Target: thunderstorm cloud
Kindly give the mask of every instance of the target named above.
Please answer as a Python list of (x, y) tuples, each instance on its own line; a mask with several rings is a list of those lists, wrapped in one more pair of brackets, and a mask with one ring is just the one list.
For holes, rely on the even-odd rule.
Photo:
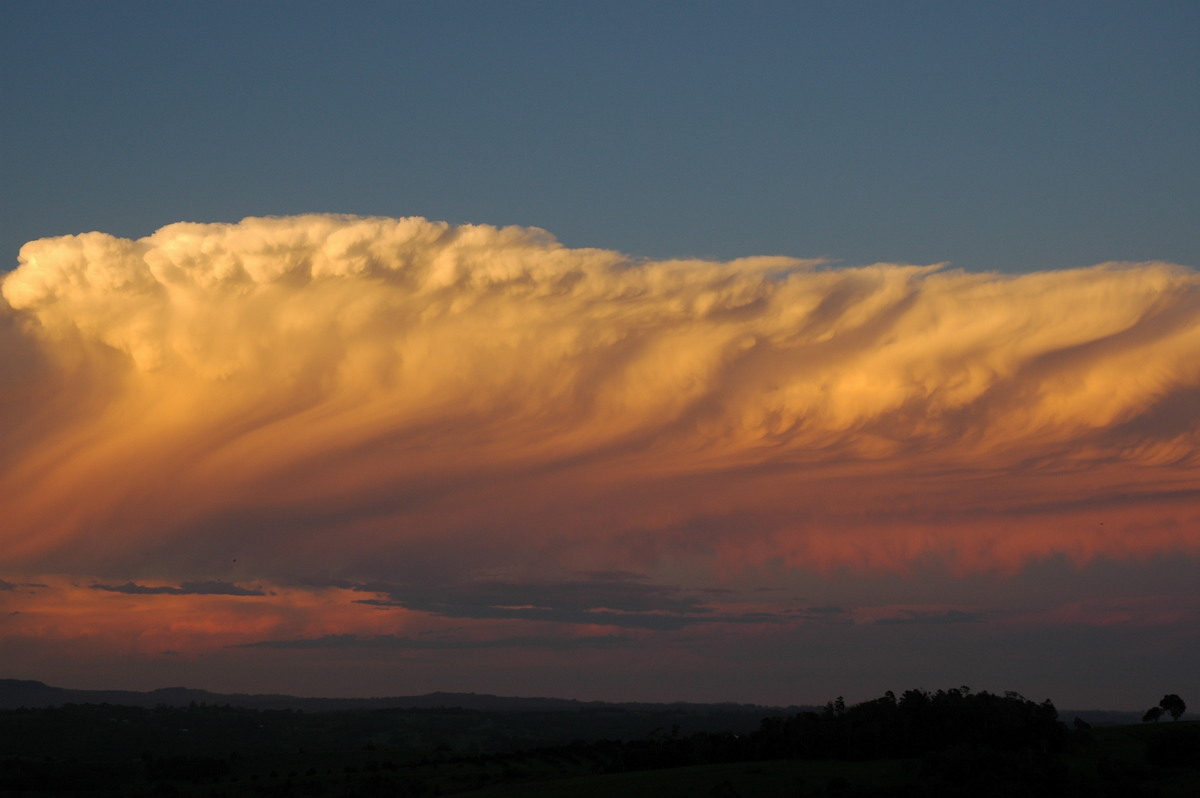
[[(449, 615), (471, 614), (473, 606), (547, 605), (560, 614), (610, 612), (627, 622), (647, 604), (680, 599), (627, 583), (596, 600), (521, 580), (531, 572), (560, 575), (598, 569), (650, 572), (676, 564), (694, 577), (763, 567), (900, 569), (932, 561), (958, 572), (1017, 569), (1040, 557), (1121, 557), (1196, 550), (1200, 478), (1200, 275), (1167, 263), (1111, 263), (1057, 272), (985, 275), (904, 263), (846, 267), (776, 256), (723, 261), (637, 261), (610, 250), (566, 248), (545, 231), (395, 219), (313, 215), (215, 224), (176, 223), (135, 241), (96, 232), (29, 242), (3, 283), (0, 317), (0, 411), (22, 421), (0, 431), (3, 571), (10, 581), (46, 573), (89, 574), (100, 591), (248, 594), (237, 583), (301, 584), (305, 580), (405, 583), (409, 592), (380, 600)], [(448, 579), (475, 592), (435, 592)]]

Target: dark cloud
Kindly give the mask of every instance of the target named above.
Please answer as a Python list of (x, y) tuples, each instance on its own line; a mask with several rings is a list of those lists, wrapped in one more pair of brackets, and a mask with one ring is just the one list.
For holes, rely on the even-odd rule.
[(383, 596), (356, 602), (377, 607), (399, 607), (446, 617), (482, 619), (510, 619), (577, 624), (594, 624), (672, 632), (697, 623), (778, 623), (786, 616), (768, 613), (724, 614), (673, 586), (646, 583), (636, 574), (617, 571), (583, 573), (580, 578), (560, 581), (538, 580), (509, 581), (501, 580), (484, 580), (432, 586), (399, 585), (384, 583), (349, 585), (352, 589)]
[[(440, 610), (430, 610), (433, 614), (449, 617), (481, 619), (511, 619), (574, 624), (595, 624), (662, 631), (674, 631), (705, 619), (673, 614), (631, 613), (602, 610), (574, 610), (551, 607), (493, 607), (481, 606), (471, 607), (461, 606), (452, 609)], [(421, 609), (400, 601), (376, 600), (367, 599), (355, 603), (381, 607), (402, 607), (410, 609)]]
[(47, 584), (36, 582), (28, 582), (12, 583), (0, 578), (0, 591), (15, 591), (27, 588), (32, 595), (37, 589), (46, 588)]
[(840, 606), (815, 606), (802, 608), (796, 611), (795, 617), (808, 621), (827, 624), (848, 625), (853, 624), (853, 617), (850, 611)]
[(878, 619), (876, 623), (882, 625), (911, 624), (934, 624), (932, 625), (963, 623), (977, 623), (985, 620), (984, 614), (976, 612), (966, 612), (958, 610), (949, 610), (941, 612), (927, 611), (905, 610), (901, 616)]
[(407, 650), (447, 650), (513, 648), (530, 648), (548, 650), (569, 650), (585, 648), (610, 648), (624, 645), (630, 642), (630, 638), (613, 635), (591, 636), (576, 638), (560, 638), (541, 636), (526, 636), (479, 640), (447, 639), (420, 639), (390, 635), (383, 635), (368, 637), (351, 634), (333, 634), (316, 638), (281, 640), (267, 640), (235, 646), (241, 648), (324, 649), (377, 648)]
[(180, 587), (166, 586), (145, 586), (129, 581), (122, 585), (109, 585), (99, 584), (91, 585), (92, 589), (129, 594), (148, 595), (215, 595), (238, 596), (264, 596), (264, 591), (242, 587), (232, 583), (214, 580), (200, 582), (182, 582)]
[(12, 583), (0, 578), (0, 591), (13, 591), (25, 588), (35, 589), (46, 588), (47, 584), (36, 582), (28, 582)]

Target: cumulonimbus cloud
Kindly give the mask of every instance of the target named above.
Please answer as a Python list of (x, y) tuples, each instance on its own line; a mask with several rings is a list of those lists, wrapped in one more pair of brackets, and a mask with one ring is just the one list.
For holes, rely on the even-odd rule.
[(519, 560), (574, 568), (635, 568), (687, 557), (738, 567), (765, 562), (896, 567), (933, 554), (971, 568), (1064, 552), (1082, 557), (1200, 549), (1200, 274), (1166, 263), (1116, 264), (1021, 275), (973, 274), (936, 267), (881, 264), (847, 269), (783, 257), (642, 262), (606, 250), (566, 248), (542, 230), (315, 215), (220, 224), (173, 224), (137, 241), (96, 233), (31, 241), (3, 283), (0, 307), (0, 407), (22, 422), (0, 431), (1, 566), (14, 573), (87, 571), (98, 575), (231, 580), (313, 574), (385, 580), (404, 568), (481, 569)]

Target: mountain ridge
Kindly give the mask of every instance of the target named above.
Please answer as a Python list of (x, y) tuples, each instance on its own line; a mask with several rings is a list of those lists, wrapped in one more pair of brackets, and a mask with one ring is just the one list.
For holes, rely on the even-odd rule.
[(540, 697), (512, 697), (478, 693), (436, 692), (421, 695), (360, 698), (303, 697), (279, 694), (220, 693), (182, 686), (159, 688), (149, 691), (111, 690), (89, 690), (55, 687), (38, 680), (0, 679), (0, 709), (41, 708), (73, 704), (107, 704), (153, 708), (157, 706), (187, 706), (191, 703), (225, 705), (260, 710), (327, 711), (445, 708), (490, 711), (574, 711), (610, 708), (618, 709), (659, 708), (701, 712), (716, 711), (761, 711), (765, 714), (802, 711), (813, 707), (788, 706), (772, 706), (731, 702), (616, 702)]
[[(539, 697), (498, 696), (493, 694), (439, 691), (420, 695), (358, 698), (304, 697), (279, 694), (219, 693), (202, 689), (179, 686), (159, 688), (148, 691), (116, 690), (90, 690), (56, 687), (40, 681), (0, 678), (0, 710), (44, 708), (73, 704), (106, 704), (152, 708), (159, 706), (184, 707), (193, 704), (225, 705), (254, 710), (324, 712), (387, 709), (457, 709), (492, 712), (567, 712), (604, 709), (629, 710), (659, 709), (697, 713), (726, 712), (761, 712), (763, 716), (821, 710), (819, 705), (765, 705), (731, 702), (619, 702)], [(1059, 717), (1067, 720), (1077, 717), (1094, 725), (1121, 725), (1141, 722), (1142, 712), (1098, 709), (1059, 710)]]

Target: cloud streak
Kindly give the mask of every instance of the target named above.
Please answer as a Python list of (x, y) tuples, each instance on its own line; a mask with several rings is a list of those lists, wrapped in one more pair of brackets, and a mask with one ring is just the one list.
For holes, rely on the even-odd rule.
[(363, 637), (356, 635), (342, 634), (312, 638), (281, 640), (269, 640), (240, 644), (241, 648), (310, 649), (339, 649), (376, 648), (402, 650), (435, 651), (451, 651), (508, 648), (525, 648), (555, 650), (569, 650), (581, 648), (608, 648), (622, 646), (629, 642), (627, 638), (611, 635), (570, 638), (544, 637), (514, 637), (478, 640), (446, 639), (420, 639), (390, 635)]
[(168, 586), (147, 586), (129, 582), (119, 585), (94, 584), (91, 589), (120, 593), (146, 595), (216, 595), (239, 596), (265, 596), (263, 591), (216, 580), (200, 582), (183, 582), (180, 587)]
[(937, 625), (946, 624), (975, 623), (981, 622), (984, 617), (981, 613), (952, 609), (943, 611), (931, 611), (905, 610), (899, 615), (879, 619), (874, 622), (883, 625), (926, 624), (933, 624)]
[(442, 617), (482, 619), (506, 619), (594, 626), (609, 626), (658, 630), (677, 630), (700, 623), (779, 623), (787, 619), (782, 615), (764, 612), (721, 612), (674, 587), (644, 583), (631, 574), (598, 574), (564, 581), (530, 580), (510, 581), (493, 579), (415, 586), (394, 585), (379, 583), (348, 586), (355, 590), (378, 594), (384, 598), (360, 599), (355, 603), (378, 607), (397, 607)]
[[(419, 585), (498, 568), (536, 594), (523, 572), (561, 574), (597, 568), (646, 572), (671, 565), (712, 576), (761, 567), (903, 569), (932, 560), (961, 571), (1017, 569), (1032, 559), (1063, 554), (1081, 560), (1200, 550), (1200, 357), (1200, 277), (1190, 269), (1163, 263), (1123, 264), (1014, 276), (886, 264), (844, 269), (785, 257), (641, 262), (609, 250), (569, 250), (540, 229), (450, 225), (418, 219), (305, 216), (208, 225), (179, 223), (135, 241), (94, 233), (30, 242), (2, 284), (0, 408), (25, 422), (0, 433), (0, 497), (8, 516), (0, 536), (6, 574), (89, 573), (106, 583), (131, 576), (190, 585), (334, 578)], [(410, 594), (399, 601), (448, 614)]]

